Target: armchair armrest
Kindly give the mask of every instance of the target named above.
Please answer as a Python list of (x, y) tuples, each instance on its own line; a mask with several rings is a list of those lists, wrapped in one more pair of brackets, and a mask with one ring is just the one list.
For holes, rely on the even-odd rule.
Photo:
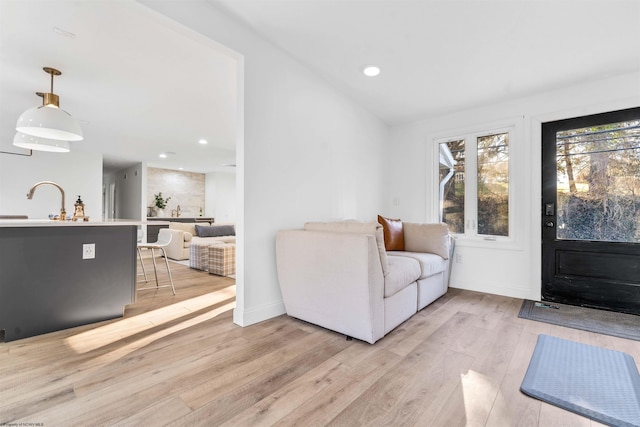
[(278, 232), (276, 236), (276, 251), (278, 278), (286, 310), (289, 315), (362, 340), (372, 343), (384, 336), (384, 279), (375, 235), (363, 234), (288, 230)]
[(412, 252), (419, 252), (436, 254), (447, 260), (451, 256), (452, 240), (447, 225), (443, 223), (417, 223), (403, 222), (404, 237), (405, 245), (405, 251)]

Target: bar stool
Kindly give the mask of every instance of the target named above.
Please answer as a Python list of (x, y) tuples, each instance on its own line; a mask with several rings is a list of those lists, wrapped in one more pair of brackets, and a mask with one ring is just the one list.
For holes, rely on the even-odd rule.
[[(145, 277), (145, 282), (147, 282), (146, 272), (145, 272), (141, 254), (141, 249), (151, 249), (151, 252), (153, 264), (156, 283), (156, 287), (151, 287), (137, 288), (137, 290), (156, 289), (162, 287), (171, 287), (174, 296), (176, 294), (169, 265), (167, 258), (166, 253), (164, 248), (170, 244), (172, 236), (168, 228), (159, 229), (158, 240), (154, 243), (138, 243), (137, 246), (138, 255), (140, 259)], [(154, 249), (159, 249), (164, 259), (171, 285), (164, 285), (160, 286), (158, 282), (158, 277)]]
[[(142, 241), (144, 236), (144, 232), (139, 228), (137, 231), (137, 245), (138, 243), (137, 255), (138, 255), (142, 271), (142, 275), (144, 276), (144, 281), (146, 282), (148, 281), (146, 272), (144, 264), (139, 246), (140, 245)], [(140, 275), (139, 273), (136, 275)]]

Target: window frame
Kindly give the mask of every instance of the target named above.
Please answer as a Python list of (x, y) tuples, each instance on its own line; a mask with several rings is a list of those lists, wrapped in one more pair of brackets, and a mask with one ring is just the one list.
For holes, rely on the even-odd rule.
[[(457, 245), (478, 247), (523, 250), (522, 237), (524, 233), (523, 227), (524, 209), (526, 200), (524, 191), (517, 191), (525, 181), (525, 167), (522, 131), (524, 118), (519, 117), (487, 125), (481, 125), (444, 132), (432, 135), (429, 140), (432, 155), (430, 163), (433, 172), (430, 176), (431, 181), (428, 188), (434, 193), (429, 202), (432, 218), (439, 222), (440, 214), (440, 181), (439, 177), (440, 155), (440, 144), (460, 140), (465, 140), (465, 214), (464, 234), (452, 234)], [(478, 234), (477, 228), (478, 214), (478, 196), (477, 163), (478, 159), (477, 138), (501, 133), (509, 133), (509, 143), (508, 164), (509, 194), (508, 198), (509, 208), (509, 236), (499, 236)], [(473, 182), (468, 181), (471, 176)]]

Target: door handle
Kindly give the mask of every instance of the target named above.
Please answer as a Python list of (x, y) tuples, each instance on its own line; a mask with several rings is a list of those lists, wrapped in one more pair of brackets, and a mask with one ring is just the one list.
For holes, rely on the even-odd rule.
[(544, 223), (545, 226), (550, 228), (554, 227), (554, 223), (553, 221), (549, 221)]

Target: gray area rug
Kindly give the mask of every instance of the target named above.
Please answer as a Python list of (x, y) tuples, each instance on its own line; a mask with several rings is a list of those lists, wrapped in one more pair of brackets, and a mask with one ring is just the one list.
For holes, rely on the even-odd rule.
[(537, 302), (529, 300), (524, 300), (518, 317), (557, 325), (629, 339), (640, 341), (640, 316), (595, 309), (548, 302)]
[(640, 377), (633, 358), (629, 354), (540, 334), (520, 391), (530, 396), (602, 423), (614, 426), (640, 426)]

